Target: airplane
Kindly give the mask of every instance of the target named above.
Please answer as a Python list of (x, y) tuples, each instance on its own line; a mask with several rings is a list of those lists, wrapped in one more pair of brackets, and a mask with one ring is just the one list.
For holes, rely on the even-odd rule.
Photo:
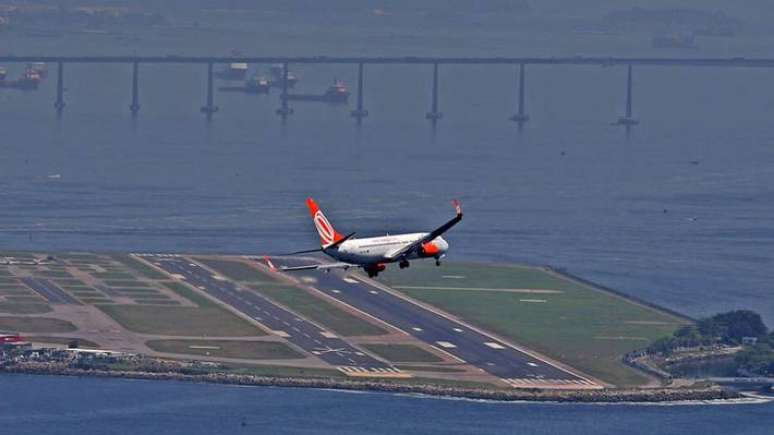
[(371, 278), (376, 277), (380, 272), (385, 270), (387, 264), (397, 262), (402, 270), (411, 266), (408, 260), (434, 258), (437, 266), (441, 266), (441, 260), (445, 255), (449, 247), (449, 243), (440, 236), (461, 221), (463, 214), (459, 200), (451, 201), (456, 211), (456, 216), (433, 231), (429, 232), (390, 235), (358, 239), (354, 238), (355, 232), (343, 235), (335, 230), (313, 198), (307, 198), (306, 203), (321, 241), (321, 248), (295, 252), (284, 255), (293, 255), (316, 252), (321, 252), (336, 260), (336, 263), (287, 267), (281, 266), (277, 268), (269, 257), (265, 257), (266, 264), (273, 270), (288, 272), (307, 270), (316, 270), (347, 269), (355, 267), (363, 268)]

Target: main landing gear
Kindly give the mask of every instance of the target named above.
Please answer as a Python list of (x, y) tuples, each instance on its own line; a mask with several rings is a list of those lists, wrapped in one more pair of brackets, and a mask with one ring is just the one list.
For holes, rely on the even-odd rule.
[(409, 267), (410, 265), (410, 263), (406, 260), (402, 260), (399, 264), (400, 269), (404, 269)]
[(435, 264), (437, 265), (435, 266), (441, 266), (441, 262), (440, 258), (436, 258)]
[(373, 278), (377, 276), (379, 272), (384, 271), (387, 267), (383, 264), (372, 264), (374, 265), (369, 265), (364, 268), (364, 269), (367, 273), (369, 277), (369, 278)]

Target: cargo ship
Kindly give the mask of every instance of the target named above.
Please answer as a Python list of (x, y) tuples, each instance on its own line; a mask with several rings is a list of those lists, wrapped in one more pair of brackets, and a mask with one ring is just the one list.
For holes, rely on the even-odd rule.
[(286, 96), (286, 100), (301, 101), (325, 102), (333, 104), (347, 104), (350, 93), (343, 82), (337, 80), (334, 84), (327, 89), (325, 93), (321, 94), (289, 94)]
[(42, 62), (31, 62), (27, 64), (26, 70), (36, 72), (40, 77), (41, 79), (47, 77), (48, 73), (48, 67), (46, 63)]
[(40, 74), (34, 70), (26, 69), (20, 78), (13, 80), (7, 80), (4, 75), (3, 78), (0, 82), (0, 88), (8, 88), (26, 90), (33, 90), (37, 89), (41, 80)]

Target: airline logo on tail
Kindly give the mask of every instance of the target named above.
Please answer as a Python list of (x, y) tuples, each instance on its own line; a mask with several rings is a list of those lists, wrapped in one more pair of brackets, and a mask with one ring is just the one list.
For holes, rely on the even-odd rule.
[(322, 246), (327, 246), (343, 238), (343, 236), (336, 231), (312, 198), (307, 198), (307, 205), (314, 222), (316, 228), (320, 237)]

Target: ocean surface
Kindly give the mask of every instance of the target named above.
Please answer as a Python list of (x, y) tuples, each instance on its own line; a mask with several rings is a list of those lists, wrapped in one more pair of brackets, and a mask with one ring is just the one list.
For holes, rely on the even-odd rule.
[[(610, 124), (624, 111), (624, 68), (533, 66), (527, 68), (527, 113), (532, 117), (522, 132), (506, 119), (515, 112), (515, 70), (510, 67), (442, 66), (439, 105), (445, 116), (434, 130), (423, 116), (429, 110), (431, 70), (428, 66), (369, 66), (366, 70), (365, 107), (371, 114), (358, 129), (345, 107), (297, 103), (286, 125), (277, 118), (278, 97), (217, 93), (218, 112), (210, 123), (198, 111), (204, 100), (204, 67), (141, 65), (140, 117), (131, 119), (129, 65), (66, 65), (66, 107), (61, 120), (54, 113), (54, 71), (37, 92), (0, 91), (0, 250), (267, 253), (313, 248), (318, 241), (303, 202), (308, 195), (316, 197), (338, 230), (362, 236), (433, 228), (453, 214), (449, 200), (460, 197), (466, 212), (465, 221), (448, 234), (450, 260), (548, 264), (696, 317), (734, 308), (754, 308), (774, 327), (774, 102), (769, 69), (635, 68), (634, 112), (641, 122), (629, 135)], [(129, 422), (134, 432), (203, 433), (254, 431), (269, 424), (295, 431), (339, 433), (451, 432), (477, 428), (482, 432), (676, 433), (696, 428), (705, 433), (765, 433), (762, 417), (772, 422), (771, 406), (680, 407), (509, 405), (301, 390), (254, 389), (136, 381), (1, 377), (0, 418), (8, 432), (68, 433), (87, 426), (111, 434)], [(383, 7), (344, 0), (329, 10), (314, 3), (262, 12), (218, 9), (203, 0), (211, 10), (187, 9), (181, 1), (168, 27), (63, 33), (53, 38), (10, 31), (0, 33), (0, 54), (226, 54), (236, 48), (249, 55), (344, 55), (555, 56), (594, 55), (645, 56), (772, 56), (774, 37), (768, 27), (773, 8), (757, 1), (727, 12), (744, 19), (750, 30), (733, 38), (700, 38), (694, 51), (661, 51), (650, 48), (651, 32), (605, 34), (589, 30), (614, 8), (629, 8), (637, 2), (597, 1), (595, 7), (557, 1), (533, 4), (532, 13), (512, 15), (478, 6), (461, 15), (428, 7), (413, 9), (413, 2), (397, 1)], [(343, 66), (291, 66), (300, 75), (299, 92), (321, 92), (337, 77), (354, 88), (356, 68)], [(681, 6), (723, 8), (727, 2), (684, 2)], [(20, 73), (21, 65), (7, 65), (10, 77)], [(253, 71), (265, 71), (269, 65), (252, 65)]]
[(596, 434), (672, 434), (701, 433), (705, 435), (740, 435), (769, 434), (774, 420), (774, 406), (769, 404), (723, 405), (603, 405), (500, 403), (367, 393), (280, 388), (242, 387), (160, 381), (57, 377), (21, 375), (0, 375), (0, 425), (3, 433), (48, 435), (63, 434), (250, 434), (254, 433), (323, 434), (540, 434), (573, 433), (577, 435)]

